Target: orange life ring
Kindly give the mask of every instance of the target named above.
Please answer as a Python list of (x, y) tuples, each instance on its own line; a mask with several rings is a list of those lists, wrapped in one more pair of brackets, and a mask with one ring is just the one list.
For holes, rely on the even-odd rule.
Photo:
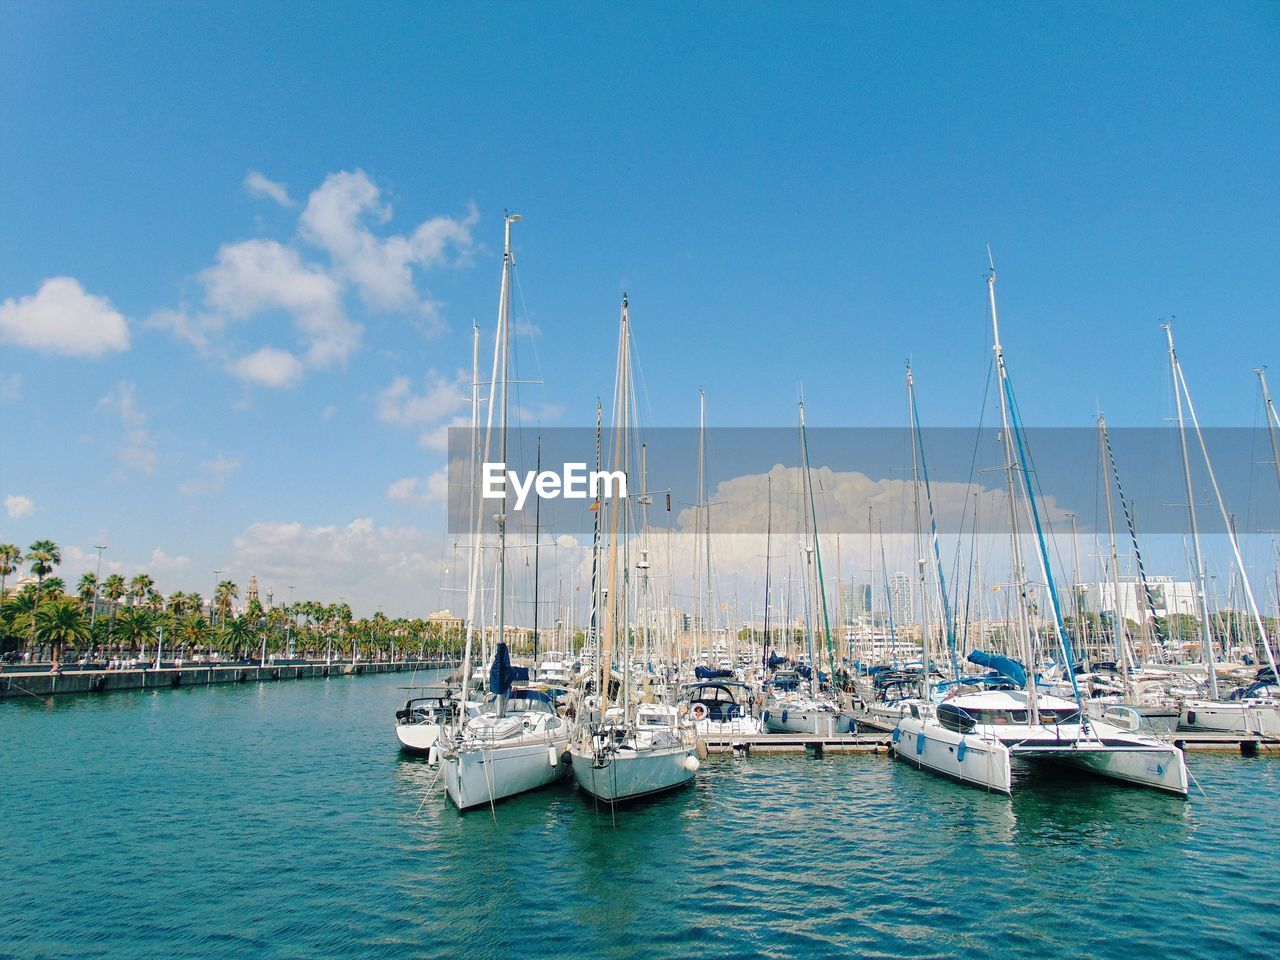
[(704, 720), (709, 716), (709, 711), (706, 705), (700, 702), (692, 704), (691, 714), (694, 719), (699, 721)]

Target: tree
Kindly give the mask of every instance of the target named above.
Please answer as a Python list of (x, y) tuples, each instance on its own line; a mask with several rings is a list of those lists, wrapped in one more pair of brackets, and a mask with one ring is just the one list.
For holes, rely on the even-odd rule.
[(5, 581), (8, 576), (12, 575), (23, 561), (23, 556), (19, 548), (14, 544), (0, 544), (0, 598), (5, 594)]
[(224, 618), (230, 614), (233, 602), (239, 596), (237, 584), (229, 580), (223, 580), (217, 585), (214, 596), (214, 603), (219, 616)]
[(159, 618), (152, 611), (141, 608), (128, 607), (120, 615), (117, 630), (122, 644), (125, 648), (131, 650), (141, 647), (152, 634), (159, 623)]
[(111, 613), (108, 628), (108, 643), (113, 638), (116, 618), (119, 603), (126, 595), (127, 589), (124, 579), (121, 574), (111, 574), (104, 580), (102, 592), (103, 596), (111, 605)]
[(91, 611), (96, 599), (99, 585), (96, 573), (86, 572), (80, 577), (77, 590), (80, 600), (87, 610)]
[(33, 639), (36, 632), (36, 615), (42, 595), (44, 579), (62, 559), (60, 548), (52, 540), (38, 540), (30, 545), (26, 558), (37, 578), (36, 592), (37, 596), (36, 608), (32, 613), (32, 631)]
[(142, 605), (150, 593), (154, 591), (155, 585), (153, 578), (146, 573), (139, 573), (133, 577), (129, 584), (128, 594), (132, 605), (136, 607)]
[(34, 641), (40, 645), (46, 645), (50, 648), (52, 661), (56, 664), (67, 646), (78, 646), (88, 641), (92, 636), (83, 610), (77, 601), (70, 598), (62, 597), (41, 604), (35, 613)]

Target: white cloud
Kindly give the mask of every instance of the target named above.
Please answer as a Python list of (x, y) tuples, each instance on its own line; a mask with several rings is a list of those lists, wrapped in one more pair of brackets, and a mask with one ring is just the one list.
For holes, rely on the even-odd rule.
[(9, 298), (0, 303), (0, 341), (46, 353), (92, 358), (97, 358), (109, 352), (127, 350), (129, 345), (128, 327), (124, 317), (114, 309), (107, 298), (88, 294), (74, 277), (55, 277), (46, 280), (35, 294), (17, 299)]
[(416, 509), (423, 509), (434, 503), (444, 502), (449, 495), (448, 467), (443, 467), (425, 478), (413, 477), (404, 478), (391, 484), (386, 493), (387, 498), (398, 504)]
[(304, 369), (301, 361), (290, 352), (271, 347), (262, 347), (256, 351), (233, 362), (228, 367), (229, 371), (239, 378), (273, 388), (293, 387), (301, 377)]
[(116, 455), (126, 471), (134, 471), (149, 475), (154, 473), (158, 458), (155, 443), (150, 433), (146, 417), (139, 409), (136, 400), (136, 385), (130, 381), (120, 381), (113, 390), (99, 401), (98, 407), (115, 413), (119, 418), (124, 429), (123, 441), (115, 448)]
[(190, 558), (180, 555), (170, 555), (157, 545), (153, 550), (146, 568), (154, 573), (179, 572), (189, 566)]
[(460, 370), (452, 380), (432, 372), (427, 375), (424, 391), (418, 395), (414, 393), (410, 379), (405, 376), (397, 376), (389, 386), (377, 395), (376, 417), (384, 422), (400, 426), (412, 426), (433, 423), (451, 415), (468, 403), (469, 377)]
[(6, 512), (11, 519), (19, 519), (33, 513), (36, 505), (30, 498), (22, 495), (7, 495), (4, 500)]
[(424, 590), (436, 586), (444, 536), (404, 526), (383, 527), (364, 517), (347, 524), (309, 527), (297, 522), (267, 521), (251, 525), (233, 540), (233, 561), (235, 568), (256, 574), (264, 591), (274, 585), (294, 584), (299, 594), (335, 603), (342, 595), (358, 609), (368, 612), (381, 605), (389, 615), (398, 616), (411, 610), (417, 615), (425, 614)]
[(302, 238), (327, 252), (338, 275), (354, 284), (368, 305), (387, 310), (417, 309), (430, 313), (432, 301), (418, 297), (412, 267), (429, 267), (447, 263), (449, 247), (465, 255), (471, 248), (471, 228), (478, 218), (474, 208), (461, 220), (441, 216), (423, 222), (409, 235), (376, 236), (363, 224), (366, 216), (381, 224), (391, 220), (391, 207), (382, 203), (380, 190), (362, 170), (333, 173), (312, 193), (299, 221)]
[(216, 264), (201, 273), (200, 278), (205, 285), (207, 302), (216, 310), (234, 317), (243, 318), (279, 309), (290, 314), (307, 348), (306, 359), (309, 366), (322, 368), (345, 360), (360, 341), (361, 327), (348, 319), (343, 308), (340, 284), (317, 266), (304, 263), (298, 251), (271, 240), (251, 240), (221, 246)]
[(201, 462), (199, 466), (199, 476), (180, 485), (180, 492), (188, 496), (216, 493), (224, 489), (227, 479), (239, 469), (240, 460), (220, 455), (213, 459)]
[(294, 201), (289, 197), (286, 187), (283, 183), (272, 181), (259, 171), (250, 170), (245, 177), (244, 184), (246, 190), (253, 197), (271, 200), (283, 207), (294, 207)]

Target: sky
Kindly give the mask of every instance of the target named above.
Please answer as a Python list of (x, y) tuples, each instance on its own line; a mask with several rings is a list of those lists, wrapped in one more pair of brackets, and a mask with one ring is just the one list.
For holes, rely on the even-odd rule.
[(523, 425), (585, 426), (612, 393), (618, 301), (628, 293), (646, 421), (655, 426), (695, 426), (700, 388), (716, 426), (790, 426), (801, 388), (811, 426), (904, 426), (903, 364), (910, 357), (926, 425), (976, 425), (991, 357), (986, 298), (987, 245), (995, 252), (1003, 343), (1028, 425), (1089, 427), (1100, 409), (1117, 425), (1159, 426), (1173, 410), (1161, 320), (1171, 318), (1201, 420), (1220, 427), (1260, 423), (1255, 367), (1280, 363), (1276, 302), (1280, 302), (1280, 9), (1273, 4), (504, 4), (30, 3), (0, 6), (0, 542), (58, 541), (68, 581), (94, 566), (102, 543), (104, 572), (151, 572), (163, 590), (211, 591), (216, 575), (273, 590), (402, 615), (460, 603), (439, 589), (454, 543), (444, 532), (442, 432), (467, 410), (473, 320), (493, 337), (505, 211), (514, 211), (516, 362)]

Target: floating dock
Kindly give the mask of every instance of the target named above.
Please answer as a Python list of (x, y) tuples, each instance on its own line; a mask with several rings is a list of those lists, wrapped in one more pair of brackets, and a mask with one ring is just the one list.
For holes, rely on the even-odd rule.
[(91, 669), (65, 668), (60, 671), (15, 670), (0, 672), (0, 700), (29, 697), (44, 699), (54, 695), (100, 693), (115, 691), (163, 689), (236, 683), (273, 681), (425, 670), (447, 669), (457, 665), (455, 661), (414, 661), (340, 663), (304, 662), (253, 664), (194, 664), (177, 667), (118, 669)]
[(887, 753), (891, 743), (891, 735), (880, 732), (870, 732), (841, 736), (827, 736), (792, 734), (718, 734), (701, 737), (708, 753), (731, 753), (747, 756), (753, 753), (793, 753), (810, 752), (820, 756), (830, 753)]

